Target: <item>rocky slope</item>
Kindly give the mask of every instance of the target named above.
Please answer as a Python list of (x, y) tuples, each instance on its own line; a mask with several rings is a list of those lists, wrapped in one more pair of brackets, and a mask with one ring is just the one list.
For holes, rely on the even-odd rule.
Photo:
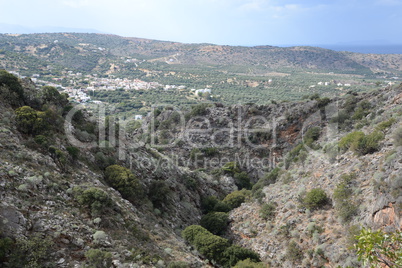
[[(228, 230), (222, 235), (238, 244), (258, 252), (263, 262), (274, 267), (311, 267), (360, 266), (355, 254), (349, 247), (361, 225), (393, 231), (400, 228), (401, 221), (400, 212), (402, 200), (401, 155), (402, 86), (359, 95), (351, 94), (339, 99), (322, 99), (316, 96), (302, 102), (273, 104), (265, 106), (249, 105), (228, 107), (204, 104), (196, 106), (190, 111), (179, 111), (166, 106), (156, 109), (143, 123), (141, 127), (125, 127), (121, 121), (114, 131), (111, 114), (105, 122), (107, 131), (102, 135), (102, 124), (97, 126), (96, 112), (81, 112), (66, 123), (72, 109), (63, 96), (48, 88), (37, 89), (29, 80), (21, 81), (23, 94), (18, 96), (19, 88), (14, 79), (2, 73), (9, 80), (0, 80), (0, 164), (0, 239), (0, 259), (6, 267), (59, 267), (164, 267), (203, 267), (212, 265), (181, 238), (181, 230), (192, 224), (198, 224), (202, 214), (202, 200), (211, 195), (221, 199), (240, 187), (238, 179), (246, 177), (255, 183), (249, 200), (229, 213), (230, 222)], [(131, 178), (137, 183), (137, 195), (129, 195), (109, 178), (108, 167), (117, 164), (128, 173), (125, 183)], [(344, 136), (360, 130), (365, 136), (377, 131), (383, 133), (373, 148), (363, 147), (358, 143), (345, 147), (341, 146)], [(328, 198), (323, 206), (309, 207), (305, 200), (306, 193), (315, 188), (323, 189)], [(269, 216), (259, 213), (264, 204), (272, 204), (275, 208)], [(238, 171), (226, 172), (229, 162), (237, 162)], [(22, 105), (28, 105), (34, 108), (22, 114)], [(345, 202), (354, 206), (344, 209)], [(83, 146), (95, 142), (96, 146)]]

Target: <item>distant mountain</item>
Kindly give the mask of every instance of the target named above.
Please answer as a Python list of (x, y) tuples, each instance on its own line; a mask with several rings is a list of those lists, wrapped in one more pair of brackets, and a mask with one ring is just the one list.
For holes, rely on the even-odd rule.
[(11, 34), (23, 34), (44, 33), (54, 33), (65, 32), (86, 33), (102, 33), (102, 32), (95, 29), (76, 28), (62, 27), (52, 26), (32, 27), (10, 24), (0, 23), (0, 33)]

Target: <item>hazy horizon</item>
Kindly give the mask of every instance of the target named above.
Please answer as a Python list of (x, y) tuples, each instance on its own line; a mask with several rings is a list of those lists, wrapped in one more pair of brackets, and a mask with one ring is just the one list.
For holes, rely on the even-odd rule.
[(197, 0), (190, 1), (172, 0), (117, 0), (113, 1), (103, 0), (42, 0), (36, 1), (16, 0), (3, 2), (0, 12), (0, 32), (5, 33), (11, 28), (15, 31), (27, 29), (43, 29), (39, 32), (50, 29), (71, 29), (79, 31), (83, 29), (129, 37), (133, 37), (189, 43), (209, 43), (221, 45), (237, 45), (241, 46), (264, 45), (293, 44), (309, 45), (363, 42), (380, 40), (392, 44), (402, 44), (402, 18), (399, 14), (402, 10), (402, 0), (335, 0), (331, 1), (305, 0)]

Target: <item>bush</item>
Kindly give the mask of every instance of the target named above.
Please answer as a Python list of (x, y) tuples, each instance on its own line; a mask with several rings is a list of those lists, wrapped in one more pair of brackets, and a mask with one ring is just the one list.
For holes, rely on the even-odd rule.
[(352, 218), (358, 212), (358, 208), (353, 201), (352, 198), (353, 191), (352, 186), (352, 181), (357, 175), (353, 173), (351, 174), (343, 174), (341, 177), (342, 180), (336, 187), (333, 194), (333, 198), (335, 202), (335, 208), (339, 217), (340, 217), (343, 222), (349, 222)]
[(237, 173), (240, 173), (240, 170), (237, 163), (235, 162), (228, 162), (222, 167), (222, 171), (226, 174), (233, 176)]
[(307, 208), (312, 209), (316, 209), (321, 208), (327, 204), (328, 204), (329, 200), (324, 190), (320, 188), (316, 188), (306, 193), (305, 197), (303, 199), (303, 203)]
[(288, 245), (286, 252), (286, 258), (292, 262), (295, 263), (297, 263), (301, 261), (303, 257), (303, 253), (300, 247), (295, 241), (291, 241)]
[(0, 70), (0, 87), (7, 87), (9, 91), (8, 96), (3, 96), (4, 98), (9, 100), (12, 101), (13, 106), (17, 106), (17, 104), (22, 103), (24, 99), (24, 91), (17, 77), (11, 74), (4, 70)]
[(202, 116), (206, 115), (208, 111), (207, 108), (210, 107), (210, 104), (206, 103), (202, 103), (192, 106), (192, 109), (190, 113), (191, 116)]
[(38, 134), (42, 133), (47, 130), (49, 126), (46, 120), (46, 113), (44, 112), (37, 111), (32, 108), (28, 106), (23, 106), (15, 110), (16, 116), (17, 126), (19, 130), (23, 133), (28, 134)]
[(53, 249), (53, 242), (50, 238), (46, 238), (36, 235), (25, 239), (26, 238), (20, 239), (22, 238), (17, 239), (12, 251), (9, 256), (9, 267), (22, 267), (39, 268), (44, 267), (42, 264), (49, 260), (51, 250)]
[(191, 244), (194, 244), (196, 236), (201, 235), (206, 235), (211, 233), (206, 229), (203, 227), (199, 225), (190, 225), (182, 231), (182, 235), (183, 239), (184, 239)]
[(274, 203), (267, 203), (262, 206), (259, 212), (260, 217), (266, 220), (274, 218), (275, 214), (276, 206)]
[(357, 144), (360, 139), (361, 139), (366, 135), (362, 132), (360, 131), (356, 131), (352, 132), (343, 137), (339, 142), (339, 147), (345, 151), (352, 147), (357, 147)]
[(378, 142), (384, 139), (384, 134), (378, 131), (374, 131), (376, 132), (370, 133), (371, 134), (365, 136), (361, 139), (358, 141), (357, 148), (351, 148), (357, 153), (360, 155), (370, 154), (375, 152), (378, 151), (380, 146)]
[(104, 214), (107, 209), (112, 205), (112, 201), (108, 194), (102, 190), (101, 189), (92, 187), (84, 191), (83, 192), (81, 188), (74, 188), (75, 193), (77, 201), (82, 205), (86, 206), (91, 209), (91, 212), (92, 216), (96, 216)]
[(77, 160), (79, 155), (80, 151), (77, 147), (71, 146), (67, 147), (66, 148), (66, 149), (69, 154), (74, 161)]
[(236, 191), (235, 191), (227, 195), (223, 200), (223, 202), (227, 204), (230, 208), (231, 209), (237, 208), (251, 196), (251, 191), (243, 189), (244, 190)]
[(268, 266), (261, 262), (256, 263), (250, 260), (251, 259), (246, 259), (241, 261), (240, 261), (233, 267), (236, 268), (265, 268)]
[(401, 127), (397, 129), (396, 129), (393, 134), (394, 144), (396, 146), (402, 146), (402, 127)]
[(108, 184), (115, 189), (121, 193), (122, 197), (130, 201), (134, 201), (139, 199), (142, 195), (142, 190), (138, 179), (134, 176), (130, 170), (124, 167), (117, 165), (113, 165), (106, 168), (105, 173), (105, 179)]
[(249, 249), (244, 248), (236, 245), (233, 245), (229, 247), (223, 252), (224, 266), (225, 267), (232, 267), (236, 265), (239, 261), (245, 260), (247, 259), (253, 262), (260, 262), (260, 258), (258, 254), (255, 252)]
[(164, 204), (166, 204), (168, 200), (168, 198), (170, 194), (170, 190), (166, 182), (164, 181), (153, 181), (149, 187), (148, 197), (156, 208), (162, 208)]
[(98, 249), (89, 249), (85, 254), (86, 259), (87, 257), (88, 266), (84, 266), (86, 267), (91, 268), (108, 268), (112, 266), (112, 255), (110, 252), (106, 252)]
[(396, 120), (397, 119), (393, 118), (388, 119), (390, 120), (384, 121), (380, 123), (376, 126), (376, 130), (384, 132), (387, 129), (393, 125), (396, 121)]
[(12, 240), (10, 238), (6, 237), (4, 238), (0, 238), (0, 263), (2, 263), (6, 256), (12, 251), (12, 247), (14, 244)]
[(304, 135), (303, 140), (306, 145), (310, 147), (314, 141), (317, 141), (320, 136), (321, 131), (320, 127), (313, 127), (309, 129), (308, 129), (306, 133)]
[(217, 261), (218, 263), (222, 263), (223, 259), (223, 253), (225, 249), (229, 247), (229, 241), (226, 239), (212, 234), (208, 232), (208, 234), (201, 234), (196, 236), (194, 242), (194, 244), (198, 251), (208, 259)]
[(234, 176), (235, 183), (239, 190), (243, 189), (251, 189), (251, 184), (250, 179), (246, 172), (243, 172), (239, 173), (235, 173)]
[(363, 155), (375, 152), (379, 149), (379, 142), (384, 138), (384, 134), (379, 131), (373, 132), (367, 135), (360, 131), (355, 131), (348, 134), (339, 141), (339, 147), (344, 150), (350, 149), (354, 152), (360, 155)]
[(200, 223), (201, 226), (205, 228), (213, 234), (220, 235), (224, 233), (228, 225), (229, 220), (228, 215), (228, 213), (220, 212), (210, 212), (202, 217)]

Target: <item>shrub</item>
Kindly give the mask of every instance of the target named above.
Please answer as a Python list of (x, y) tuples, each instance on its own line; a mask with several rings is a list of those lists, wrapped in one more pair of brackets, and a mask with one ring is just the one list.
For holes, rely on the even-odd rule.
[(244, 248), (236, 245), (233, 245), (229, 247), (223, 252), (223, 259), (224, 267), (233, 267), (240, 261), (249, 259), (251, 262), (260, 262), (260, 258), (258, 254), (255, 252), (249, 249)]
[(83, 192), (81, 188), (74, 188), (74, 190), (76, 194), (76, 198), (78, 202), (82, 205), (86, 206), (91, 209), (91, 213), (93, 217), (99, 215), (104, 214), (107, 209), (112, 205), (112, 201), (108, 194), (102, 190), (101, 189), (92, 187), (84, 191)]
[(271, 203), (264, 204), (261, 208), (259, 212), (260, 217), (266, 220), (271, 219), (275, 216), (276, 205), (275, 204), (271, 202)]
[(202, 116), (206, 115), (208, 111), (207, 108), (210, 107), (210, 104), (206, 103), (202, 103), (192, 106), (192, 109), (190, 113), (191, 116)]
[(199, 225), (191, 225), (187, 227), (182, 231), (182, 235), (183, 239), (184, 239), (191, 244), (194, 244), (196, 236), (201, 235), (206, 235), (211, 233), (206, 229), (203, 227)]
[(329, 200), (324, 190), (320, 188), (315, 188), (310, 191), (306, 193), (305, 197), (303, 199), (303, 203), (307, 208), (312, 209), (316, 209), (321, 208), (327, 204)]
[(240, 170), (237, 163), (235, 162), (230, 162), (226, 163), (222, 168), (222, 171), (226, 174), (228, 174), (232, 176), (235, 176), (233, 175), (240, 172)]
[(207, 258), (211, 260), (215, 260), (219, 263), (222, 263), (223, 259), (222, 255), (225, 250), (225, 249), (229, 247), (229, 241), (226, 239), (212, 234), (208, 232), (208, 234), (201, 234), (196, 236), (194, 242), (194, 244), (198, 251)]
[(310, 147), (314, 141), (317, 141), (320, 135), (321, 131), (320, 127), (313, 127), (309, 129), (308, 129), (304, 135), (303, 139), (304, 143)]
[(388, 119), (390, 120), (384, 121), (380, 123), (376, 126), (376, 130), (384, 132), (387, 129), (393, 125), (396, 121), (396, 120), (397, 119), (393, 118)]
[(235, 191), (227, 195), (223, 200), (224, 204), (225, 203), (232, 209), (239, 207), (242, 203), (246, 201), (249, 196), (250, 198), (251, 192), (251, 191), (243, 189), (244, 190), (236, 191)]
[(358, 242), (354, 246), (357, 252), (358, 258), (359, 261), (363, 261), (364, 266), (367, 264), (371, 267), (402, 267), (402, 231), (397, 231), (393, 233), (385, 233), (381, 230), (375, 231), (369, 230), (371, 229), (362, 228), (359, 235), (356, 237)]
[(252, 188), (253, 195), (256, 199), (257, 198), (256, 195), (258, 191), (258, 195), (261, 196), (262, 192), (258, 190), (262, 190), (263, 187), (267, 186), (276, 182), (279, 176), (281, 169), (277, 167), (278, 168), (274, 168), (271, 172), (267, 174), (256, 183)]
[(401, 127), (397, 129), (396, 129), (393, 134), (394, 144), (396, 146), (402, 146), (402, 127)]
[(92, 268), (108, 268), (112, 266), (112, 255), (110, 252), (106, 252), (98, 249), (89, 249), (85, 254), (86, 259), (87, 257), (88, 266), (85, 267)]
[(8, 263), (9, 261), (9, 267), (23, 267), (38, 268), (43, 267), (43, 263), (44, 263), (48, 260), (50, 256), (50, 252), (53, 246), (53, 242), (50, 238), (46, 238), (36, 235), (26, 239), (22, 238), (17, 239), (12, 251), (9, 256)]
[(115, 189), (121, 193), (122, 197), (130, 201), (134, 201), (139, 199), (142, 195), (141, 187), (138, 179), (134, 176), (130, 170), (124, 167), (117, 165), (113, 165), (106, 168), (105, 173), (105, 179), (108, 184)]
[(251, 184), (250, 179), (246, 172), (242, 172), (240, 173), (235, 173), (234, 176), (235, 183), (236, 185), (239, 189), (240, 190), (244, 188), (247, 189), (251, 189)]
[(228, 225), (229, 220), (228, 215), (228, 213), (220, 212), (210, 212), (202, 217), (200, 223), (201, 226), (205, 228), (213, 234), (220, 235), (224, 233)]
[(250, 260), (251, 259), (246, 259), (241, 261), (240, 261), (233, 267), (236, 268), (265, 268), (268, 266), (261, 262), (256, 263)]
[(359, 131), (356, 131), (352, 132), (343, 137), (339, 142), (339, 147), (345, 151), (352, 147), (357, 147), (357, 145), (358, 141), (364, 137), (365, 135), (363, 132)]
[(215, 205), (219, 202), (219, 199), (215, 196), (207, 196), (209, 197), (202, 198), (201, 201), (201, 209), (204, 214), (214, 211), (215, 211), (214, 209)]
[(79, 155), (80, 151), (77, 147), (71, 146), (67, 147), (66, 148), (66, 149), (69, 154), (74, 161), (77, 160)]
[(170, 190), (166, 182), (158, 180), (151, 183), (149, 187), (148, 197), (156, 208), (162, 208), (164, 203), (165, 204), (166, 204), (168, 200), (168, 198), (170, 194)]
[(333, 198), (335, 202), (335, 208), (339, 217), (340, 217), (343, 222), (349, 222), (352, 218), (358, 212), (358, 208), (352, 199), (353, 190), (352, 187), (353, 180), (356, 176), (355, 172), (350, 174), (343, 174), (341, 177), (341, 181), (336, 187), (333, 194)]
[(286, 258), (292, 262), (295, 263), (297, 263), (301, 261), (303, 257), (303, 253), (300, 247), (295, 241), (291, 241), (288, 245), (286, 252)]
[(360, 155), (370, 154), (375, 152), (378, 151), (380, 146), (378, 142), (384, 139), (384, 134), (378, 131), (376, 131), (372, 133), (363, 137), (358, 141), (357, 148), (352, 148), (354, 151)]
[(339, 147), (344, 150), (350, 149), (357, 154), (362, 155), (372, 153), (379, 149), (379, 142), (384, 138), (384, 134), (379, 131), (373, 132), (367, 135), (360, 131), (356, 131), (348, 134), (339, 141)]
[(0, 238), (0, 263), (2, 263), (2, 262), (8, 254), (12, 251), (12, 247), (14, 243), (13, 242), (10, 238), (6, 237), (4, 238)]
[[(4, 70), (0, 70), (0, 88), (2, 87), (6, 87), (7, 88), (9, 92), (7, 92), (4, 89), (0, 91), (0, 96), (1, 94), (4, 99), (10, 100), (14, 107), (23, 102), (24, 98), (24, 91), (17, 77), (11, 74)], [(6, 92), (6, 96), (2, 95)]]
[(16, 116), (17, 126), (19, 130), (23, 133), (28, 134), (38, 134), (42, 133), (47, 130), (49, 126), (46, 121), (46, 116), (45, 112), (43, 112), (37, 111), (32, 108), (28, 106), (23, 106), (15, 110)]

